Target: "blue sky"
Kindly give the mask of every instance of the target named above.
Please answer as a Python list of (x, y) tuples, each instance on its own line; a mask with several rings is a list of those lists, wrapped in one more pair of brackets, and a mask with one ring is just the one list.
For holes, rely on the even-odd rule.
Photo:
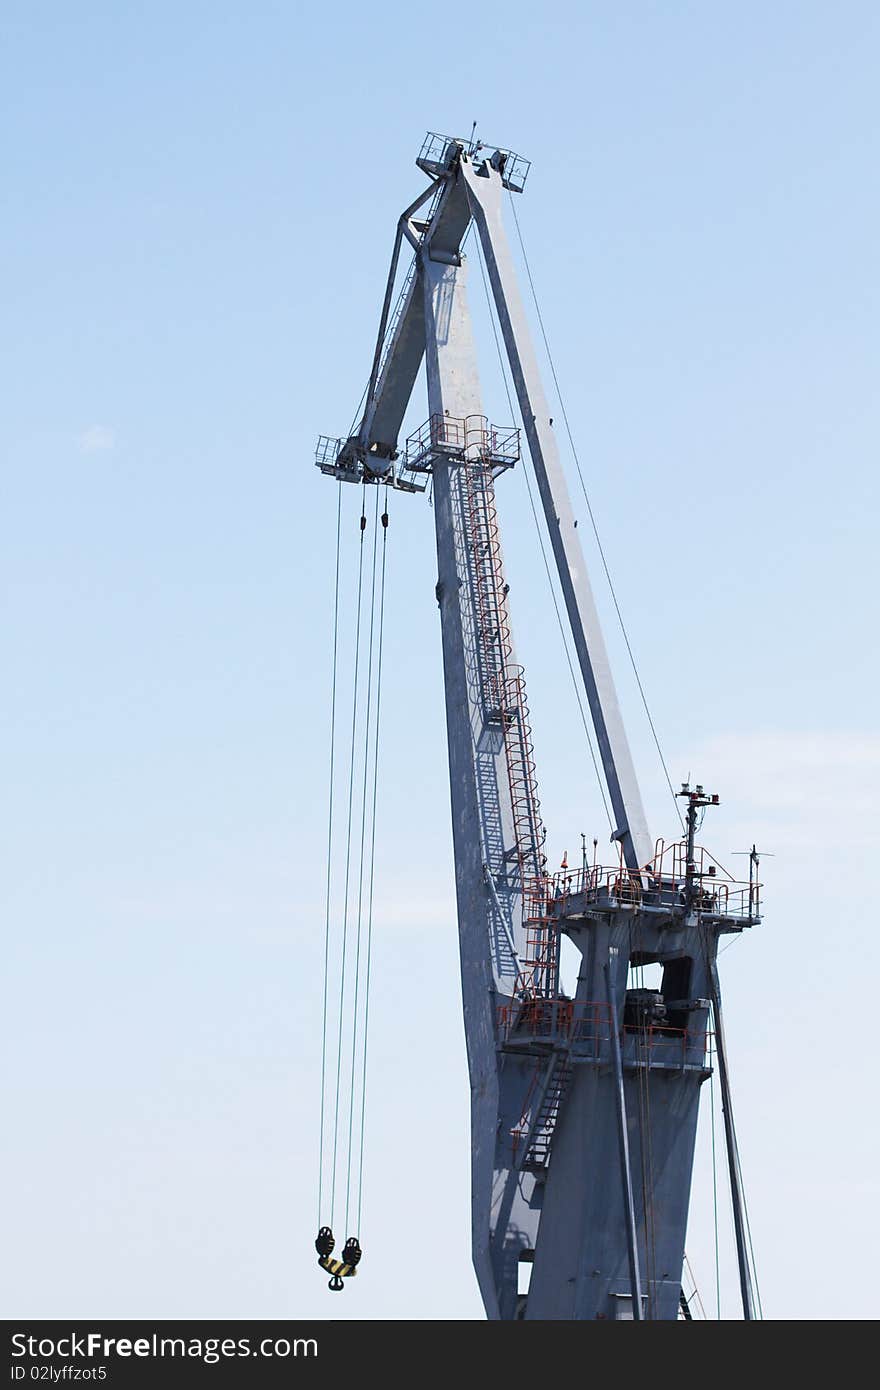
[[(6, 1164), (14, 1258), (2, 1304), (12, 1316), (481, 1316), (468, 1253), (467, 1083), (459, 1004), (432, 521), (425, 499), (395, 499), (392, 518), (378, 876), (364, 1278), (331, 1307), (312, 1260), (335, 494), (311, 465), (315, 436), (347, 427), (368, 370), (395, 220), (424, 182), (413, 162), (425, 130), (481, 133), (534, 161), (518, 211), (567, 407), (623, 611), (673, 777), (698, 776), (723, 797), (706, 841), (723, 857), (757, 840), (766, 848), (767, 920), (722, 959), (742, 1148), (766, 1314), (779, 1317), (871, 1316), (878, 1131), (869, 1092), (876, 939), (864, 902), (876, 860), (880, 737), (876, 714), (878, 196), (876, 192), (878, 15), (873, 4), (486, 3), (459, 17), (401, 5), (10, 3), (2, 20), (4, 165), (3, 814), (8, 1096), (16, 1122)], [(603, 826), (518, 471), (499, 486), (516, 640), (527, 669), (551, 858)], [(591, 561), (653, 831), (669, 835), (673, 816), (594, 554)], [(688, 1247), (705, 1300), (715, 1280), (707, 1134), (702, 1134)], [(406, 1252), (424, 1232), (443, 1232), (442, 1257), (415, 1282), (404, 1276)], [(476, 303), (489, 411), (508, 415), (480, 302)], [(730, 1241), (722, 1251), (723, 1312), (737, 1315)], [(352, 558), (358, 498), (344, 498)]]

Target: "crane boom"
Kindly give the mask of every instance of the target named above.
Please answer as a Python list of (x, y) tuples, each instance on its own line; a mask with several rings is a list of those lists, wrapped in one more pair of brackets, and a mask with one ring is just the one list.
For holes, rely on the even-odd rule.
[(476, 166), (466, 151), (461, 159), (461, 172), (484, 252), (489, 277), (540, 494), (576, 652), (589, 703), (601, 759), (616, 823), (613, 837), (621, 842), (625, 861), (630, 869), (639, 869), (653, 860), (654, 846), (648, 828), (600, 624), (528, 326), (518, 288), (502, 217), (503, 178), (490, 159)]

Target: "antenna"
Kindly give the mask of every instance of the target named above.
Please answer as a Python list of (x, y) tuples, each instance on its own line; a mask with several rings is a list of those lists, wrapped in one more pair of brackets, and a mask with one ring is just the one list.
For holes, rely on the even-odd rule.
[(760, 891), (761, 885), (758, 874), (761, 857), (776, 857), (772, 852), (758, 851), (754, 843), (749, 851), (731, 851), (732, 855), (738, 857), (747, 855), (749, 859), (749, 916), (758, 918), (760, 914)]

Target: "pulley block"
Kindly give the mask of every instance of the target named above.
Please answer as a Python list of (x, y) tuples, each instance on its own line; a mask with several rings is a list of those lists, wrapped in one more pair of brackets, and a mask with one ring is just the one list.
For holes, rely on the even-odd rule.
[(356, 1237), (349, 1237), (344, 1245), (341, 1259), (332, 1259), (332, 1253), (335, 1247), (335, 1241), (331, 1228), (325, 1226), (320, 1228), (315, 1243), (319, 1266), (332, 1276), (327, 1285), (332, 1292), (343, 1291), (345, 1278), (354, 1277), (357, 1271), (356, 1267), (362, 1258), (362, 1250)]

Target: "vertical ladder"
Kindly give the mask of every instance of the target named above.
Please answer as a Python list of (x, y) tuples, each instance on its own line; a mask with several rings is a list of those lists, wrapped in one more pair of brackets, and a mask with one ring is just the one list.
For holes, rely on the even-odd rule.
[(523, 668), (511, 661), (512, 649), (492, 471), (484, 456), (461, 463), (464, 534), (473, 584), (476, 644), (482, 698), (489, 717), (499, 720), (504, 742), (516, 857), (520, 873), (524, 924), (526, 928), (526, 955), (522, 963), (528, 973), (519, 983), (520, 992), (551, 996), (557, 989), (557, 943), (547, 909), (547, 892), (542, 849), (546, 833), (541, 819), (534, 754)]

